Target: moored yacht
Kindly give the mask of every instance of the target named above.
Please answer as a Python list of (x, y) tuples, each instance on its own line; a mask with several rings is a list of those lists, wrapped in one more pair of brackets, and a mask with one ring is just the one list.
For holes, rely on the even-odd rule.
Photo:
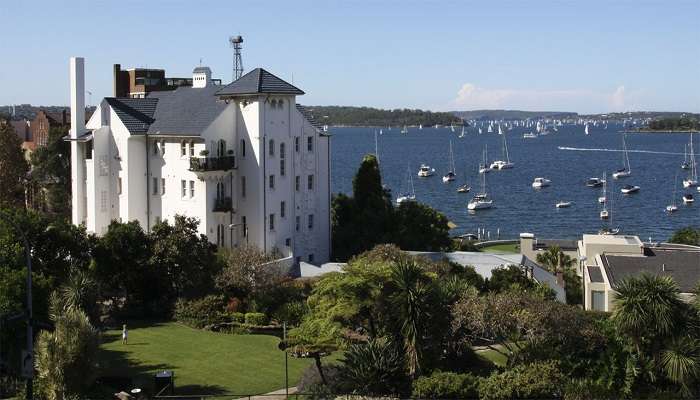
[(625, 185), (620, 189), (623, 194), (630, 194), (638, 192), (640, 189), (640, 187), (635, 185)]
[(571, 206), (572, 204), (572, 202), (568, 201), (560, 201), (554, 206), (557, 208), (567, 208)]
[(493, 162), (490, 166), (491, 169), (503, 170), (504, 169), (510, 169), (514, 167), (514, 163), (510, 162), (508, 148), (506, 140), (506, 135), (503, 135), (503, 149), (502, 147), (503, 155), (504, 160), (498, 160)]
[(471, 189), (471, 187), (469, 185), (465, 184), (457, 188), (457, 192), (460, 193), (468, 193)]
[(486, 190), (486, 174), (481, 174), (482, 179), (482, 183), (481, 192), (475, 195), (472, 199), (467, 205), (467, 209), (472, 211), (491, 208), (493, 205), (493, 200), (489, 196)]
[(599, 187), (603, 185), (605, 181), (602, 179), (595, 177), (590, 177), (586, 182), (586, 186), (589, 187), (596, 188), (594, 187)]
[(397, 206), (403, 203), (408, 202), (412, 202), (416, 200), (415, 189), (413, 184), (412, 175), (409, 167), (407, 165), (408, 184), (408, 188), (406, 192), (398, 197), (396, 201)]
[(533, 188), (541, 188), (545, 187), (550, 186), (551, 182), (550, 180), (542, 177), (536, 177), (533, 182), (532, 185)]
[(452, 147), (452, 143), (450, 140), (449, 145), (449, 161), (448, 172), (442, 177), (442, 181), (445, 183), (454, 181), (456, 177), (455, 168), (454, 157)]
[(435, 170), (429, 166), (425, 164), (421, 164), (421, 165), (418, 172), (418, 176), (421, 177), (429, 177), (435, 174)]
[(625, 139), (624, 133), (622, 137), (623, 145), (623, 168), (619, 169), (614, 173), (612, 175), (614, 179), (618, 179), (627, 177), (631, 176), (631, 168), (629, 160), (628, 151)]
[(685, 205), (686, 204), (692, 204), (694, 201), (694, 196), (692, 195), (693, 194), (687, 193), (683, 195), (682, 199)]

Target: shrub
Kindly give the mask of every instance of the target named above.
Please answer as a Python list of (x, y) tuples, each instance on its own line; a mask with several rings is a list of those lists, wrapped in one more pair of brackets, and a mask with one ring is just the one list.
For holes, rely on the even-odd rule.
[(236, 313), (241, 311), (241, 309), (242, 303), (240, 299), (236, 297), (231, 297), (233, 298), (230, 298), (226, 306), (226, 311), (230, 313)]
[(410, 392), (410, 386), (404, 349), (384, 338), (370, 339), (367, 343), (351, 345), (345, 353), (345, 359), (341, 361), (340, 372), (340, 378), (345, 390), (356, 394), (369, 396), (400, 395)]
[(561, 398), (565, 380), (560, 370), (558, 361), (550, 361), (521, 364), (500, 373), (494, 373), (482, 381), (479, 387), (479, 397), (484, 400), (494, 400), (518, 398), (522, 399), (545, 398)]
[(179, 299), (176, 304), (174, 314), (174, 319), (186, 325), (200, 329), (208, 325), (222, 322), (225, 318), (223, 311), (224, 309), (224, 300), (223, 296), (210, 295), (199, 299), (189, 300)]
[(229, 319), (233, 322), (242, 323), (240, 324), (245, 323), (245, 314), (243, 313), (238, 312), (234, 312), (228, 314)]
[(273, 316), (279, 323), (285, 322), (289, 325), (294, 326), (298, 326), (303, 318), (303, 317), (308, 311), (308, 307), (304, 301), (297, 301), (285, 303), (274, 312)]
[(413, 397), (420, 398), (433, 399), (478, 398), (479, 378), (469, 373), (463, 374), (459, 374), (451, 372), (436, 372), (431, 375), (421, 377), (414, 381), (413, 386)]
[(245, 316), (245, 323), (249, 325), (261, 326), (269, 324), (268, 323), (268, 319), (266, 315), (262, 313), (246, 313)]

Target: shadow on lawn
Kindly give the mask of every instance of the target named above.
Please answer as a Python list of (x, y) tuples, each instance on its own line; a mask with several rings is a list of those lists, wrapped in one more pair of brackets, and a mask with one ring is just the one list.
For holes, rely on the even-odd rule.
[[(122, 390), (127, 391), (133, 388), (140, 388), (149, 393), (154, 393), (154, 371), (176, 370), (175, 366), (163, 363), (156, 363), (150, 364), (137, 362), (129, 359), (126, 351), (101, 348), (99, 356), (100, 364), (99, 377), (97, 381), (101, 387), (117, 392)], [(177, 371), (175, 371), (175, 395), (218, 395), (226, 393), (223, 387), (213, 385), (187, 385), (179, 387), (177, 383)], [(121, 340), (121, 335), (103, 332), (101, 340), (105, 343)], [(145, 341), (126, 345), (127, 346), (146, 345)]]

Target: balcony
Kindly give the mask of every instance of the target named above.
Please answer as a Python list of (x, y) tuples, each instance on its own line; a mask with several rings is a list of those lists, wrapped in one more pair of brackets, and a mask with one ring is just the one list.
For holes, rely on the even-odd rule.
[(233, 211), (232, 202), (232, 201), (231, 197), (222, 197), (214, 199), (214, 203), (213, 212), (229, 212)]
[(235, 168), (235, 156), (225, 156), (221, 157), (190, 157), (190, 171), (197, 172), (222, 171), (227, 171)]

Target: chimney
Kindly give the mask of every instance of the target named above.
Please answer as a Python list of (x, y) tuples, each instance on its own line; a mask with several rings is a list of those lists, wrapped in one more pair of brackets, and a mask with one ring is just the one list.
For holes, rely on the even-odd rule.
[(70, 138), (76, 138), (85, 131), (85, 97), (84, 74), (84, 59), (81, 57), (70, 57), (70, 80), (71, 102), (71, 112), (70, 116), (71, 120), (70, 133)]

